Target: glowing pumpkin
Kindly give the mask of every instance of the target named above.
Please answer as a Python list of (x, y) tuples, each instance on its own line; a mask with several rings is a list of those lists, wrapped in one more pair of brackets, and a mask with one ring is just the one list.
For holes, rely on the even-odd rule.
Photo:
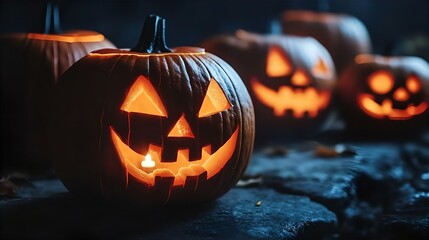
[(385, 135), (395, 135), (407, 133), (412, 133), (414, 129), (422, 127), (427, 121), (429, 101), (429, 64), (421, 58), (415, 57), (387, 57), (376, 55), (360, 55), (355, 58), (355, 63), (350, 65), (341, 76), (339, 87), (339, 94), (343, 103), (343, 113), (351, 129), (361, 133), (367, 129), (369, 134), (382, 133)]
[(92, 53), (75, 64), (61, 76), (54, 113), (54, 132), (53, 145), (56, 168), (65, 185), (72, 192), (87, 197), (123, 198), (145, 204), (156, 205), (171, 203), (210, 201), (222, 195), (236, 183), (247, 165), (253, 147), (254, 131), (254, 116), (251, 100), (240, 78), (230, 66), (219, 58), (199, 48), (181, 47), (171, 50), (165, 46), (164, 33), (164, 19), (151, 15), (146, 20), (138, 46), (129, 51), (119, 50), (101, 50)]
[(325, 48), (313, 38), (308, 38), (292, 36), (259, 35), (237, 30), (236, 36), (219, 36), (209, 39), (202, 44), (209, 51), (213, 52), (230, 63), (235, 68), (245, 81), (254, 103), (256, 117), (257, 139), (264, 139), (268, 138), (272, 139), (296, 136), (315, 135), (316, 130), (328, 115), (332, 97), (332, 92), (336, 79), (335, 67), (329, 54)]
[(358, 19), (352, 16), (345, 14), (315, 12), (304, 10), (288, 10), (283, 12), (281, 18), (282, 32), (290, 35), (305, 36), (309, 36), (313, 37), (326, 47), (333, 59), (338, 73), (341, 73), (348, 63), (353, 62), (354, 57), (359, 54), (370, 53), (371, 51), (371, 42), (368, 31), (363, 23)]
[(91, 51), (103, 48), (111, 48), (115, 46), (101, 34), (89, 31), (73, 31), (60, 33), (58, 7), (52, 4), (48, 4), (46, 15), (46, 28), (45, 33), (15, 33), (5, 34), (0, 37), (0, 48), (2, 59), (1, 75), (2, 79), (2, 91), (3, 141), (10, 143), (5, 150), (3, 157), (6, 158), (5, 165), (18, 166), (31, 170), (50, 165), (50, 153), (48, 141), (48, 132), (50, 117), (51, 103), (54, 89), (58, 78), (68, 67)]

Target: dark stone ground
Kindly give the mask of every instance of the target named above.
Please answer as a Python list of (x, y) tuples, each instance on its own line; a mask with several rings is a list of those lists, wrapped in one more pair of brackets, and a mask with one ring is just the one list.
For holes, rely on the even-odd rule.
[(188, 209), (173, 209), (153, 210), (125, 207), (118, 208), (85, 202), (74, 198), (54, 175), (46, 174), (35, 177), (14, 173), (3, 179), (0, 191), (1, 239), (194, 239), (387, 239), (429, 239), (429, 136), (416, 140), (399, 142), (385, 141), (317, 141), (273, 146), (256, 149), (246, 173), (235, 188), (213, 203)]

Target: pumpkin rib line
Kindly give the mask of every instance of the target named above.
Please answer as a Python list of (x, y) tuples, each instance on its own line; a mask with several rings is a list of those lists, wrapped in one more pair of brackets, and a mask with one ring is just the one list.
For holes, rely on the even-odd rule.
[[(233, 182), (237, 181), (234, 179), (241, 175), (244, 170), (247, 166), (247, 163), (243, 168), (238, 171), (237, 170), (237, 165), (238, 167), (242, 156), (242, 148), (243, 136), (244, 122), (243, 115), (244, 117), (243, 111), (241, 107), (242, 103), (240, 98), (237, 92), (236, 86), (235, 86), (233, 81), (230, 76), (232, 71), (230, 71), (226, 70), (222, 64), (218, 62), (215, 55), (211, 56), (210, 57), (210, 61), (211, 60), (221, 69), (222, 69), (225, 75), (234, 91), (233, 91), (238, 103), (237, 106), (239, 109), (240, 115), (239, 119), (240, 119), (241, 136), (239, 141), (240, 143), (237, 150), (238, 150), (238, 155), (237, 160), (234, 166), (234, 174), (231, 175), (227, 185), (224, 186), (230, 186), (232, 182)], [(220, 192), (224, 193), (227, 189), (223, 188)], [(237, 77), (239, 76), (234, 73), (232, 74), (236, 75)]]
[[(100, 152), (102, 143), (103, 133), (103, 128), (104, 124), (103, 123), (105, 110), (106, 104), (106, 93), (109, 87), (109, 84), (111, 80), (111, 76), (115, 68), (115, 67), (120, 60), (122, 56), (119, 56), (113, 64), (111, 68), (104, 87), (103, 102), (102, 100), (103, 104), (100, 121), (100, 134), (98, 147), (98, 151)], [(98, 167), (97, 167), (99, 174), (101, 192), (104, 196), (104, 191), (102, 182), (103, 182), (100, 168), (101, 164), (100, 158), (99, 156), (97, 160), (98, 162)], [(128, 173), (127, 171), (126, 178), (126, 190), (128, 186)]]
[[(241, 79), (241, 77), (235, 71), (232, 67), (233, 66), (229, 66), (229, 71), (225, 69), (223, 65), (218, 62), (219, 57), (215, 56), (214, 55), (213, 60), (222, 70), (224, 70), (228, 77), (234, 89), (236, 95), (239, 102), (238, 106), (240, 110), (241, 116), (241, 124), (240, 128), (245, 129), (244, 127), (245, 121), (244, 117), (247, 114), (243, 114), (243, 110), (241, 106), (243, 106), (241, 100), (242, 99), (238, 97), (236, 86), (233, 82), (232, 77), (231, 79), (231, 74), (227, 74), (229, 73), (233, 73), (237, 78)], [(236, 176), (241, 176), (244, 172), (249, 162), (247, 162), (240, 171), (238, 175)], [(242, 132), (240, 140), (240, 143), (243, 143), (243, 137), (244, 139), (243, 132)], [(242, 153), (242, 144), (240, 144), (240, 153), (239, 160)], [(251, 109), (253, 109), (252, 103), (250, 100), (250, 105)], [(250, 151), (250, 156), (252, 151), (253, 147), (253, 145)], [(247, 89), (244, 85), (244, 82), (242, 88)], [(254, 131), (252, 131), (252, 134), (254, 138)], [(233, 179), (230, 181), (234, 181)], [(249, 98), (250, 99), (250, 95)]]
[[(192, 56), (193, 60), (199, 63), (209, 77), (209, 78), (213, 77), (205, 62), (204, 63), (205, 58), (202, 58), (201, 60), (200, 58), (196, 56)], [(218, 124), (222, 126), (221, 128), (222, 130), (222, 141), (224, 137), (223, 127), (224, 129), (224, 119), (221, 111), (221, 122)], [(211, 194), (216, 195), (221, 195), (218, 193), (223, 193), (225, 187), (221, 188), (216, 188), (214, 192)], [(215, 186), (220, 186), (223, 185), (218, 183), (221, 182), (222, 179), (218, 175), (215, 180)], [(239, 161), (237, 159), (236, 163), (237, 165)], [(207, 55), (204, 56), (207, 56), (206, 58), (210, 58)], [(206, 59), (208, 60), (210, 60), (211, 59)], [(221, 174), (221, 172), (218, 173)], [(226, 188), (229, 189), (229, 187)]]

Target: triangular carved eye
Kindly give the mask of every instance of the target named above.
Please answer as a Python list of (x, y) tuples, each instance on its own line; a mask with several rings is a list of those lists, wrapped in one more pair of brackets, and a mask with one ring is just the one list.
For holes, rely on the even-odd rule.
[(163, 104), (160, 98), (155, 89), (151, 83), (146, 77), (141, 75), (137, 79), (130, 89), (126, 98), (121, 107), (121, 110), (128, 112), (142, 113), (145, 114), (158, 116), (167, 117), (167, 113)]
[(411, 75), (407, 78), (406, 85), (408, 89), (411, 93), (416, 93), (421, 90), (421, 85), (419, 79), (416, 75)]
[(205, 117), (227, 110), (232, 106), (228, 100), (225, 95), (225, 94), (217, 82), (212, 78), (210, 81), (208, 89), (199, 112), (198, 114), (198, 118)]
[(321, 77), (328, 76), (331, 74), (330, 70), (327, 64), (323, 59), (319, 57), (317, 61), (312, 70), (312, 71), (315, 77), (316, 76)]
[(269, 49), (267, 57), (266, 70), (267, 75), (270, 77), (280, 77), (288, 75), (291, 73), (293, 68), (289, 60), (284, 53), (280, 47), (276, 46), (273, 46), (269, 48)]

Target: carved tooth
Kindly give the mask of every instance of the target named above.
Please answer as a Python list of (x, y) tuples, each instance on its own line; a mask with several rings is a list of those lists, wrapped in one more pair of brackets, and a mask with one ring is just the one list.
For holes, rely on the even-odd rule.
[(176, 175), (175, 180), (174, 178), (173, 186), (183, 186), (186, 180), (186, 176), (182, 175), (178, 174), (180, 175)]
[(284, 116), (286, 112), (285, 108), (284, 110), (283, 107), (277, 107), (279, 108), (274, 108), (274, 114), (279, 117)]
[(157, 146), (152, 144), (151, 145), (150, 143), (148, 152), (151, 156), (153, 161), (155, 161), (157, 163), (161, 162), (161, 157), (162, 147)]
[(313, 118), (317, 116), (317, 114), (318, 110), (316, 109), (312, 109), (314, 110), (309, 110), (308, 113), (311, 118)]
[(175, 175), (174, 172), (168, 169), (164, 169), (166, 168), (162, 169), (155, 169), (153, 172), (153, 174), (154, 178), (159, 177), (165, 178), (168, 177), (173, 177), (174, 179)]
[(294, 117), (297, 118), (302, 118), (304, 114), (304, 111), (302, 110), (294, 110), (293, 113)]
[(179, 151), (178, 149), (176, 161), (175, 165), (176, 164), (180, 164), (178, 165), (187, 164), (189, 161), (189, 149), (180, 149)]
[(183, 185), (185, 184), (187, 177), (191, 177), (198, 176), (194, 170), (191, 167), (187, 166), (189, 167), (184, 167), (180, 168), (180, 169), (174, 181), (174, 186)]
[(204, 161), (207, 160), (208, 157), (210, 157), (212, 149), (211, 151), (211, 145), (206, 145), (208, 146), (204, 146), (202, 149), (201, 154), (202, 157), (200, 158)]

